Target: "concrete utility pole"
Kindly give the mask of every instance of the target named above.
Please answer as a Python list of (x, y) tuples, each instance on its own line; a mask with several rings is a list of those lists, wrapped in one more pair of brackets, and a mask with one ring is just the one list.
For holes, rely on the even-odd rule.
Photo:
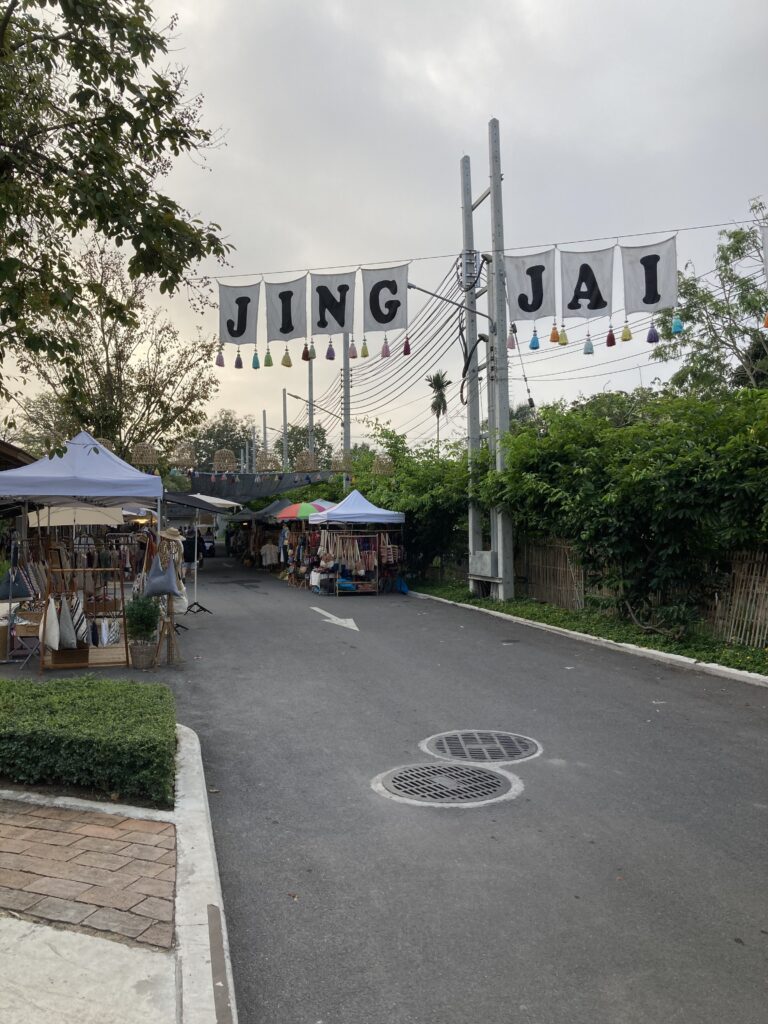
[(267, 430), (267, 416), (266, 409), (262, 409), (262, 421), (263, 443), (263, 449), (266, 454), (269, 448)]
[(308, 450), (311, 455), (314, 451), (314, 418), (313, 387), (313, 360), (310, 359), (307, 364), (308, 368)]
[[(464, 301), (467, 307), (465, 331), (465, 340), (468, 356), (468, 366), (466, 379), (467, 397), (468, 446), (471, 473), (472, 458), (480, 451), (480, 414), (477, 347), (476, 289), (480, 266), (479, 258), (474, 246), (473, 207), (472, 199), (470, 157), (464, 156), (461, 161), (462, 216), (463, 226), (462, 281), (464, 292)], [(481, 510), (471, 501), (469, 507), (469, 552), (470, 574), (477, 561), (477, 556), (483, 551)], [(474, 589), (474, 581), (470, 578), (470, 587)]]
[[(342, 342), (342, 439), (343, 456), (348, 456), (351, 449), (351, 413), (350, 408), (351, 404), (350, 393), (350, 361), (349, 354), (350, 336), (348, 332), (344, 332)], [(345, 467), (343, 471), (344, 488), (345, 494), (349, 489), (349, 477)]]
[[(492, 241), (492, 262), (489, 280), (493, 286), (489, 291), (489, 312), (493, 319), (491, 334), (493, 340), (494, 382), (489, 382), (489, 397), (492, 388), (495, 396), (495, 429), (498, 441), (509, 432), (509, 390), (506, 339), (507, 330), (506, 287), (504, 261), (504, 237), (499, 122), (494, 118), (489, 123), (489, 152)], [(501, 600), (513, 599), (514, 595), (513, 531), (510, 517), (500, 508), (492, 510), (491, 517), (495, 522), (496, 543), (498, 557), (497, 568), (496, 597)], [(495, 453), (496, 470), (503, 470), (505, 463), (504, 447), (497, 442)]]
[(288, 428), (287, 403), (287, 390), (284, 388), (282, 392), (283, 402), (283, 433), (282, 446), (283, 450), (282, 457), (282, 466), (283, 470), (287, 470), (288, 466), (288, 436), (287, 432)]

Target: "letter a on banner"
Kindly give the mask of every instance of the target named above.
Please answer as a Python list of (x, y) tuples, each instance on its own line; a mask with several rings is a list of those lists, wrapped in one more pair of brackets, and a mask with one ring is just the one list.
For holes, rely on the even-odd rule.
[(541, 253), (521, 256), (505, 257), (508, 303), (511, 322), (531, 320), (546, 316), (555, 316), (556, 310), (555, 299), (554, 248)]
[(676, 241), (674, 237), (653, 245), (633, 246), (620, 246), (622, 259), (624, 287), (624, 304), (626, 313), (656, 312), (661, 309), (672, 308), (676, 305), (678, 296), (677, 280)]
[(408, 264), (381, 270), (363, 269), (362, 274), (364, 297), (364, 324), (363, 329), (366, 334), (378, 331), (404, 330), (408, 327), (407, 312)]
[(281, 283), (266, 283), (267, 341), (286, 341), (297, 338), (307, 338), (306, 287), (306, 275), (293, 281)]
[(226, 286), (219, 283), (219, 332), (220, 342), (244, 345), (256, 343), (260, 283), (247, 286)]
[(311, 274), (312, 302), (312, 316), (311, 333), (316, 334), (336, 334), (341, 331), (353, 331), (354, 309), (355, 272), (343, 274)]
[(562, 313), (564, 318), (592, 318), (611, 315), (613, 272), (613, 247), (606, 249), (588, 252), (579, 252), (561, 251), (562, 303)]

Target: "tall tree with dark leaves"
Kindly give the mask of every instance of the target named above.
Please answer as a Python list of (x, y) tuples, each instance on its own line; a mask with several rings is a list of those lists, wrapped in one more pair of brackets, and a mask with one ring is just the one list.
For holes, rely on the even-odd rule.
[(447, 398), (446, 393), (448, 388), (452, 382), (448, 379), (445, 371), (437, 371), (425, 378), (432, 392), (432, 397), (430, 405), (431, 412), (435, 415), (437, 427), (437, 453), (439, 457), (440, 445), (440, 417), (446, 415), (447, 411)]
[(162, 293), (172, 293), (189, 281), (189, 270), (206, 257), (224, 258), (228, 250), (215, 225), (196, 219), (157, 186), (178, 155), (199, 153), (217, 142), (214, 135), (200, 125), (201, 98), (187, 96), (183, 70), (165, 65), (174, 24), (158, 30), (150, 3), (145, 0), (0, 0), (0, 358), (10, 352), (44, 353), (49, 361), (63, 358), (73, 338), (61, 326), (86, 314), (94, 298), (100, 300), (104, 318), (128, 325), (134, 321), (131, 309), (94, 277), (82, 272), (80, 237), (89, 231), (128, 250), (127, 271), (131, 279), (152, 278)]

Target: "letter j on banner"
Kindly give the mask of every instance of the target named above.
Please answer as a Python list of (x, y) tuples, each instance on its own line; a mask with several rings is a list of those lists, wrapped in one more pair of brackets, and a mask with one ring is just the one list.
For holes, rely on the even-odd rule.
[(219, 332), (220, 342), (244, 345), (256, 343), (260, 283), (246, 286), (228, 286), (219, 284)]
[(529, 255), (505, 257), (508, 303), (511, 322), (531, 320), (555, 315), (555, 250), (551, 249), (543, 252)]
[(407, 311), (408, 263), (399, 266), (376, 270), (362, 269), (364, 301), (364, 333), (368, 334), (378, 331), (387, 331), (406, 330), (408, 325)]

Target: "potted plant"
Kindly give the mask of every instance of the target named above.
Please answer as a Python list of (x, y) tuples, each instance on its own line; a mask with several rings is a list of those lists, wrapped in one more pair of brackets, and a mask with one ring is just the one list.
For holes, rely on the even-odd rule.
[(154, 661), (155, 653), (155, 642), (160, 612), (159, 605), (153, 598), (135, 594), (131, 601), (127, 602), (125, 609), (126, 625), (129, 642), (132, 666), (139, 669), (146, 669), (151, 667)]

